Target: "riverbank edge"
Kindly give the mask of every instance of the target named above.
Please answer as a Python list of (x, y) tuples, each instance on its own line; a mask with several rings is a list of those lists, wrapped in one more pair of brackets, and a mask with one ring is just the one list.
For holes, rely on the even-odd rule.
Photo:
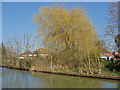
[(83, 77), (94, 78), (103, 79), (116, 80), (120, 80), (120, 76), (106, 76), (98, 75), (100, 76), (96, 75), (91, 75), (81, 74), (77, 74), (73, 73), (75, 74), (70, 73), (66, 73), (53, 71), (41, 71), (43, 70), (39, 71), (37, 70), (33, 70), (22, 68), (12, 67), (4, 66), (0, 66), (1, 67), (14, 69), (23, 70), (29, 71), (40, 72), (46, 73), (55, 74), (65, 75), (72, 76)]

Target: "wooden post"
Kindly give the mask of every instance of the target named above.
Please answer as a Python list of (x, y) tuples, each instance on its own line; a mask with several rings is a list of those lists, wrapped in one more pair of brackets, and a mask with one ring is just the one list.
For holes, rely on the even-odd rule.
[(52, 70), (52, 61), (53, 57), (51, 53), (51, 72)]

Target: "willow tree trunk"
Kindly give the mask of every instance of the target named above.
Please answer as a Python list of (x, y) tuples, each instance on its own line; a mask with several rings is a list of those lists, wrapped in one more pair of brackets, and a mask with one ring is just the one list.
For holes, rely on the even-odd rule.
[(51, 57), (51, 66), (50, 64), (51, 68), (51, 72), (53, 69), (52, 64), (53, 58), (52, 54)]

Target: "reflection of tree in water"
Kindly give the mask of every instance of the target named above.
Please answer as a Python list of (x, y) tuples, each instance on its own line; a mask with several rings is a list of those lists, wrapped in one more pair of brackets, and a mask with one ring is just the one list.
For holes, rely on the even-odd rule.
[[(19, 71), (18, 74), (20, 76), (18, 80), (19, 83), (16, 84), (19, 84), (17, 85), (22, 84), (21, 87), (30, 88), (42, 88), (43, 86), (42, 82), (43, 84), (43, 80), (39, 80), (41, 79), (37, 80), (39, 79), (33, 77), (28, 71)], [(19, 85), (19, 87), (20, 87), (20, 86)]]
[[(7, 79), (7, 81), (5, 81), (9, 84), (5, 86), (9, 87), (13, 87), (18, 88), (24, 87), (28, 87), (28, 84), (27, 75), (25, 71), (23, 71), (12, 69), (7, 69), (3, 70), (3, 71), (6, 75), (4, 76), (11, 79)], [(8, 74), (5, 73), (10, 73)], [(9, 76), (8, 77), (8, 75), (9, 75)], [(24, 85), (24, 83), (25, 83), (25, 84)]]
[(5, 75), (3, 77), (3, 85), (4, 87), (23, 88), (28, 88), (26, 87), (31, 88), (61, 88), (59, 87), (64, 88), (98, 88), (102, 87), (103, 82), (108, 84), (111, 83), (116, 84), (117, 87), (117, 84), (119, 88), (118, 81), (112, 80), (99, 79), (91, 78), (78, 77), (63, 75), (51, 74), (45, 73), (35, 72), (31, 72), (19, 70), (11, 69), (6, 69), (6, 67), (3, 71), (2, 69), (3, 73), (1, 74)]
[(31, 86), (29, 84), (31, 83), (29, 79), (29, 77), (32, 77), (29, 75), (32, 75), (28, 73), (30, 72), (20, 70), (10, 69), (4, 68), (4, 70), (1, 70), (4, 72), (1, 74), (5, 75), (3, 77), (3, 87), (10, 88), (10, 87), (15, 88), (27, 88)]
[(44, 87), (47, 88), (57, 88), (61, 87), (66, 88), (98, 88), (102, 87), (101, 84), (101, 82), (112, 83), (110, 82), (114, 83), (118, 83), (116, 81), (110, 80), (99, 79), (91, 78), (77, 77), (69, 76), (61, 75), (51, 74), (41, 73), (35, 72), (31, 72), (31, 73), (34, 77), (39, 78), (43, 80), (44, 80)]
[(118, 81), (118, 87), (116, 87), (120, 89), (120, 81)]

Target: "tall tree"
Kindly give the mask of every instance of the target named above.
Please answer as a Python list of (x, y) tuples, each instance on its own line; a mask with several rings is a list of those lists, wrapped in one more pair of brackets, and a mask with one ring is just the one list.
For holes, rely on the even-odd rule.
[(117, 45), (119, 52), (120, 50), (120, 2), (118, 2), (118, 33), (115, 38), (115, 41)]
[[(111, 4), (110, 2), (109, 8), (109, 12), (108, 17), (109, 15), (108, 24), (105, 30), (107, 32), (105, 34), (107, 43), (109, 46), (110, 47), (115, 48), (116, 46), (114, 41), (116, 39), (114, 38), (118, 39), (118, 35), (117, 37), (118, 31), (118, 14), (119, 16), (118, 12), (120, 12), (120, 8), (118, 8), (119, 3), (117, 2), (112, 2)], [(116, 41), (117, 41), (118, 40), (116, 40)]]
[[(37, 31), (36, 38), (39, 39), (40, 39), (41, 36), (43, 38), (43, 42), (45, 47), (49, 47), (53, 48), (57, 47), (59, 49), (58, 47), (62, 47), (66, 49), (73, 48), (77, 47), (81, 39), (85, 39), (81, 41), (90, 42), (92, 42), (93, 46), (94, 45), (97, 43), (93, 41), (96, 40), (93, 38), (98, 38), (94, 35), (96, 35), (96, 30), (95, 32), (94, 27), (91, 23), (91, 21), (86, 15), (84, 9), (76, 8), (71, 8), (71, 9), (69, 12), (68, 10), (63, 8), (64, 7), (55, 6), (57, 7), (44, 7), (40, 8), (40, 13), (38, 14), (36, 14), (35, 19), (34, 17), (36, 23), (40, 26), (39, 27)], [(86, 35), (87, 33), (87, 37)], [(86, 38), (83, 38), (84, 37)]]
[[(80, 9), (78, 6), (78, 8), (74, 8), (74, 7), (69, 10), (68, 10), (63, 7), (57, 5), (52, 7), (45, 6), (47, 7), (42, 7), (38, 10), (40, 10), (40, 13), (37, 13), (34, 18), (35, 22), (37, 23), (39, 27), (38, 28), (37, 33), (35, 37), (35, 40), (39, 41), (42, 37), (42, 43), (44, 43), (44, 47), (50, 48), (52, 50), (67, 50), (71, 49), (76, 50), (78, 51), (77, 56), (78, 54), (80, 59), (81, 57), (81, 60), (86, 60), (87, 64), (89, 64), (89, 70), (91, 66), (91, 64), (90, 66), (91, 60), (96, 60), (98, 59), (90, 59), (93, 58), (97, 58), (98, 56), (98, 43), (97, 34), (93, 24), (91, 23), (91, 19), (88, 18), (86, 14), (84, 9)], [(99, 60), (98, 61), (100, 64)]]

